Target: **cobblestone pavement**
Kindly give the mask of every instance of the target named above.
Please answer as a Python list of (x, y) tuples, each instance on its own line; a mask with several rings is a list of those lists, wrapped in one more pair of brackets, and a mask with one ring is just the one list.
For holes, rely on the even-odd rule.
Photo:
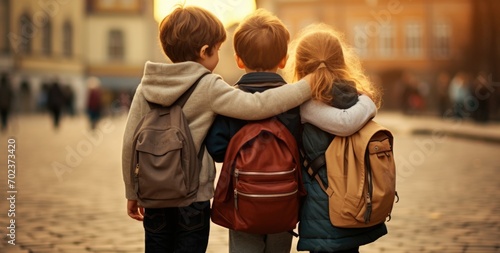
[[(131, 220), (126, 214), (120, 163), (121, 142), (125, 119), (121, 117), (103, 120), (94, 133), (88, 131), (85, 117), (64, 118), (60, 130), (52, 130), (48, 116), (38, 115), (16, 118), (9, 132), (0, 134), (0, 252), (10, 253), (21, 252), (45, 253), (62, 252), (143, 252), (143, 231), (141, 223)], [(500, 252), (500, 183), (498, 175), (500, 168), (500, 144), (444, 137), (440, 135), (413, 135), (399, 126), (408, 127), (409, 119), (380, 115), (381, 122), (387, 122), (396, 132), (395, 144), (398, 167), (398, 190), (401, 200), (394, 208), (392, 221), (388, 222), (389, 234), (372, 244), (360, 248), (362, 253), (389, 252)], [(9, 136), (16, 139), (16, 162), (15, 193), (8, 193), (7, 144)], [(227, 252), (228, 237), (226, 229), (213, 225), (210, 239), (208, 252)], [(11, 231), (15, 233), (15, 245), (8, 244), (12, 237)], [(15, 219), (15, 231), (7, 227), (11, 226), (11, 219)], [(427, 124), (420, 119), (410, 124)], [(15, 199), (15, 211), (12, 210), (12, 194)]]

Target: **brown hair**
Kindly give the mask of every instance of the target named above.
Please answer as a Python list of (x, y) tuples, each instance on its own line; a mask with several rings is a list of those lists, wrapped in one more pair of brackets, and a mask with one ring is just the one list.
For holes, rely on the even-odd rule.
[(204, 45), (208, 45), (207, 53), (210, 57), (214, 53), (213, 50), (216, 45), (225, 41), (226, 37), (226, 32), (224, 27), (220, 20), (208, 11), (198, 7), (190, 6), (188, 7), (178, 6), (174, 11), (165, 17), (159, 26), (159, 38), (164, 52), (172, 62), (196, 61), (200, 58), (199, 51)]
[(281, 60), (286, 57), (288, 49), (288, 43), (290, 39), (290, 34), (283, 24), (278, 18), (267, 11), (262, 9), (258, 9), (243, 20), (235, 30), (233, 43), (235, 52), (241, 59), (247, 68), (258, 71), (263, 71), (270, 70), (278, 66)]
[(291, 72), (294, 80), (298, 80), (311, 73), (310, 81), (313, 99), (331, 104), (334, 98), (332, 95), (332, 88), (335, 83), (341, 81), (349, 84), (355, 87), (358, 92), (369, 96), (379, 108), (381, 104), (381, 91), (371, 83), (364, 73), (360, 62), (353, 49), (348, 47), (344, 41), (342, 35), (330, 27), (324, 24), (317, 24), (306, 27), (297, 39), (292, 42), (291, 48), (294, 55), (287, 69), (289, 73)]

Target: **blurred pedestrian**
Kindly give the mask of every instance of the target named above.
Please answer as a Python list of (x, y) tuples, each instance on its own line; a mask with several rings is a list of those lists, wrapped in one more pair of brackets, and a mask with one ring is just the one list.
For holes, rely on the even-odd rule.
[(66, 100), (63, 90), (58, 80), (55, 80), (50, 86), (48, 90), (47, 105), (50, 112), (53, 118), (53, 123), (55, 128), (58, 129), (60, 124), (60, 120), (63, 108), (65, 104), (65, 100)]
[(444, 116), (449, 108), (450, 106), (449, 92), (450, 80), (450, 75), (446, 72), (441, 72), (438, 76), (436, 81), (437, 93), (439, 116)]
[(477, 108), (472, 114), (473, 119), (477, 122), (484, 123), (489, 122), (490, 104), (491, 98), (493, 94), (494, 89), (492, 88), (490, 83), (489, 78), (486, 73), (482, 72), (478, 74), (473, 83), (472, 91), (474, 91), (475, 102), (477, 103)]
[(8, 118), (11, 110), (13, 98), (13, 91), (10, 82), (9, 77), (5, 73), (1, 75), (0, 80), (0, 108), (1, 122), (2, 126), (1, 127), (2, 131), (6, 131), (8, 123)]
[(130, 110), (131, 101), (131, 97), (130, 92), (124, 91), (122, 91), (119, 96), (121, 112), (122, 113), (128, 114), (129, 108)]
[(21, 110), (19, 110), (23, 113), (27, 113), (31, 112), (32, 107), (31, 88), (30, 84), (27, 79), (23, 79), (20, 84), (20, 97), (19, 95)]
[(74, 106), (75, 100), (75, 96), (74, 91), (71, 85), (65, 85), (61, 88), (63, 88), (63, 91), (65, 99), (65, 103), (64, 107), (70, 116), (74, 116), (75, 114), (75, 104)]
[(424, 109), (424, 100), (420, 90), (420, 84), (416, 78), (412, 73), (408, 72), (404, 72), (402, 78), (403, 93), (402, 96), (402, 107), (403, 113), (408, 114), (413, 114), (420, 111)]
[(100, 82), (98, 78), (94, 77), (90, 77), (87, 82), (88, 88), (87, 111), (88, 116), (91, 124), (91, 129), (94, 130), (101, 116), (102, 106), (102, 92), (100, 88)]
[(48, 95), (50, 87), (50, 86), (49, 82), (45, 81), (44, 81), (41, 86), (40, 92), (39, 92), (37, 96), (36, 107), (38, 108), (36, 108), (38, 112), (45, 112), (48, 108)]
[(469, 115), (467, 111), (466, 104), (466, 100), (470, 95), (468, 84), (467, 76), (464, 72), (460, 72), (455, 75), (450, 84), (449, 90), (449, 94), (450, 100), (452, 104), (453, 109), (452, 110), (452, 116), (458, 118), (463, 118)]

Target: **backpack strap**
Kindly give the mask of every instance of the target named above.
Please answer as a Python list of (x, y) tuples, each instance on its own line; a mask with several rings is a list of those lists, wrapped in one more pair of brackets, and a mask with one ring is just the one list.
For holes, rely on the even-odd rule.
[[(203, 74), (202, 74), (188, 90), (174, 103), (178, 103), (181, 107), (182, 108), (185, 104), (187, 100), (188, 99), (203, 77), (211, 73), (212, 72), (207, 72)], [(198, 155), (198, 158), (201, 162), (204, 154), (205, 146), (204, 141), (201, 145)]]
[[(202, 78), (207, 75), (211, 73), (209, 72), (207, 72), (203, 74), (191, 85), (191, 87), (173, 103), (178, 105), (182, 108), (195, 89)], [(204, 143), (202, 143), (199, 151), (197, 156), (200, 162), (202, 160), (204, 153), (205, 147)]]
[(200, 81), (203, 77), (210, 73), (211, 72), (207, 72), (203, 74), (191, 85), (191, 86), (186, 92), (177, 99), (177, 100), (173, 103), (178, 105), (182, 108), (185, 104), (188, 99), (195, 89)]
[(370, 221), (372, 210), (372, 205), (373, 185), (373, 178), (371, 165), (369, 157), (369, 150), (366, 150), (365, 155), (365, 175), (367, 183), (367, 186), (365, 190), (366, 206), (366, 210), (364, 216), (365, 224), (368, 224)]
[[(323, 153), (310, 162), (309, 163), (306, 171), (310, 177), (315, 179), (318, 183), (321, 188), (326, 193), (328, 188), (327, 183), (326, 183), (321, 179), (319, 175), (319, 171), (322, 167), (326, 166), (326, 159), (324, 153)], [(310, 160), (306, 155), (306, 160), (310, 161)]]

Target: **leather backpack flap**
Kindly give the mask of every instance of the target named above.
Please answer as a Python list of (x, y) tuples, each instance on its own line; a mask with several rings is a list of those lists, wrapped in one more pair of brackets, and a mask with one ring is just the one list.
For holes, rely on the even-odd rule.
[(349, 137), (344, 137), (336, 136), (333, 140), (325, 152), (325, 157), (327, 169), (328, 180), (328, 184), (327, 193), (330, 197), (334, 194), (338, 196), (344, 196), (347, 192), (347, 186), (348, 166), (349, 165), (348, 161), (352, 160), (353, 154), (349, 152), (349, 147), (351, 146)]
[(388, 155), (393, 152), (392, 134), (390, 134), (390, 132), (385, 130), (381, 130), (374, 134), (370, 141), (368, 145), (368, 150), (369, 154), (377, 154), (378, 156), (383, 155)]
[(328, 178), (329, 209), (331, 223), (335, 226), (340, 227), (355, 227), (362, 222), (365, 199), (364, 200), (365, 180), (364, 157), (359, 157), (354, 148), (356, 144), (352, 137), (340, 137), (336, 136), (325, 153), (326, 159)]

